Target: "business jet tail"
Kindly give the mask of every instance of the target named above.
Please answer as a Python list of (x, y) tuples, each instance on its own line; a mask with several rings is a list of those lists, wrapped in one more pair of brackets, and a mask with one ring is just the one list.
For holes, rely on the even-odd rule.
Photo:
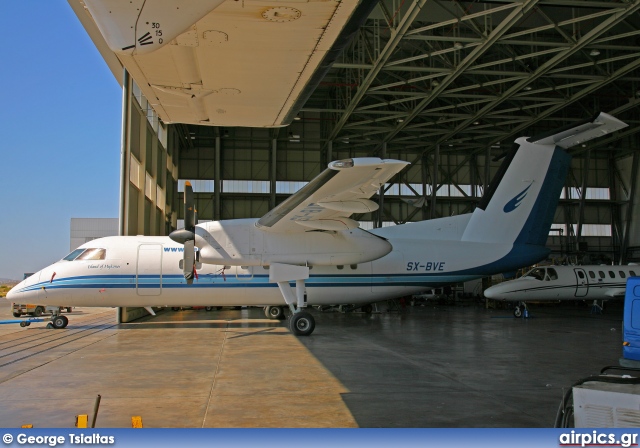
[(512, 243), (518, 245), (545, 245), (572, 157), (564, 150), (573, 146), (626, 127), (626, 124), (605, 113), (601, 113), (592, 118), (544, 135), (518, 138), (471, 217), (462, 236), (462, 241), (492, 242)]

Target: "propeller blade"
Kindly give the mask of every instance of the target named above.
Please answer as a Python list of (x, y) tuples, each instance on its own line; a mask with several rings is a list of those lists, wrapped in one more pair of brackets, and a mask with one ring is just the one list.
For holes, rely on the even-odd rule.
[(195, 211), (194, 196), (192, 187), (190, 182), (186, 181), (185, 185), (184, 196), (184, 228), (189, 231), (194, 232), (195, 222)]
[(192, 284), (194, 276), (195, 266), (195, 240), (189, 240), (184, 242), (184, 247), (183, 270), (183, 274), (188, 284)]

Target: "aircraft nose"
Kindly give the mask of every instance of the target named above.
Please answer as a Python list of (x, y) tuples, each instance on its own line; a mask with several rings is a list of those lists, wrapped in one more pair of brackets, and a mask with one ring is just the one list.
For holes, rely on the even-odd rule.
[(7, 300), (11, 301), (15, 298), (16, 292), (15, 294), (16, 289), (19, 285), (19, 284), (15, 286), (12, 289), (8, 291), (5, 297)]
[(484, 295), (486, 298), (493, 299), (497, 299), (501, 298), (501, 292), (502, 294), (504, 288), (500, 285), (496, 285), (489, 288), (484, 291)]

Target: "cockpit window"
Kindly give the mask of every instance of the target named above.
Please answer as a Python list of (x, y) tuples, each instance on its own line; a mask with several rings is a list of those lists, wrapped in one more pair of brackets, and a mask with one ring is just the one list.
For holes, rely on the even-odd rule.
[(557, 280), (558, 278), (558, 276), (556, 270), (553, 268), (548, 268), (547, 271), (547, 275), (548, 273), (549, 280)]
[(534, 278), (538, 280), (543, 280), (545, 276), (545, 269), (543, 268), (536, 268), (527, 273), (525, 276)]
[(85, 250), (81, 255), (77, 257), (77, 260), (104, 260), (106, 255), (106, 250), (98, 248), (91, 248)]
[(78, 260), (104, 260), (106, 257), (106, 250), (99, 248), (92, 248), (86, 249), (82, 248), (75, 250), (64, 258), (63, 260), (69, 261)]
[(74, 260), (81, 254), (86, 250), (84, 249), (77, 249), (75, 250), (65, 257), (64, 256), (63, 260), (70, 261)]

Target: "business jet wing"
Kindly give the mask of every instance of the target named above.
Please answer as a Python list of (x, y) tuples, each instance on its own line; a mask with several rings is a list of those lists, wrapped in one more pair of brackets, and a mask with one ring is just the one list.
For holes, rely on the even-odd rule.
[(331, 162), (329, 167), (308, 184), (258, 220), (258, 227), (265, 231), (297, 233), (312, 230), (329, 230), (338, 231), (356, 228), (359, 226), (358, 222), (349, 218), (352, 213), (368, 213), (378, 209), (378, 205), (369, 199), (394, 175), (404, 168), (409, 162), (394, 160), (384, 160), (377, 158), (356, 158)]
[(376, 4), (378, 0), (348, 0), (334, 1), (318, 0), (266, 2), (262, 0), (159, 0), (155, 1), (135, 0), (68, 0), (106, 60), (115, 55), (131, 75), (164, 123), (187, 123), (223, 126), (276, 127), (289, 124), (335, 60)]
[(625, 288), (623, 287), (621, 288), (613, 288), (609, 289), (605, 292), (605, 296), (612, 298), (624, 298), (625, 296)]

